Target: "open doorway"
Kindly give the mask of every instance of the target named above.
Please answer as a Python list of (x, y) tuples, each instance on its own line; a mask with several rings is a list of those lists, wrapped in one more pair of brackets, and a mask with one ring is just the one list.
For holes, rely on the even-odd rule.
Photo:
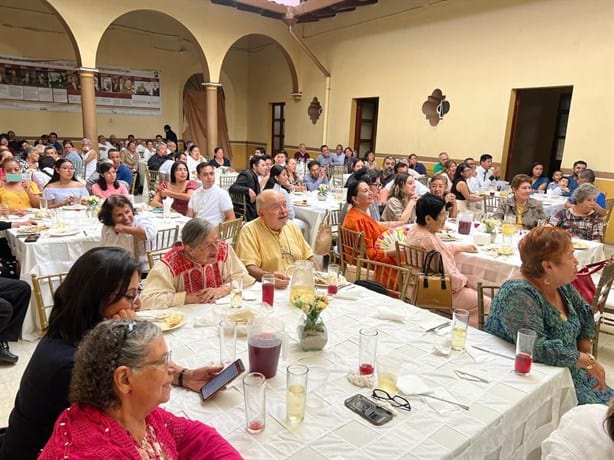
[(525, 89), (513, 89), (512, 94), (512, 101), (511, 119), (509, 131), (507, 155), (503, 162), (505, 179), (509, 180), (516, 174), (530, 172), (531, 163), (538, 161), (544, 164), (544, 175), (551, 177), (553, 171), (560, 169), (564, 146), (573, 90), (572, 86), (535, 88)]
[(375, 152), (375, 147), (377, 128), (377, 122), (379, 98), (362, 98), (360, 99), (355, 99), (355, 120), (353, 145), (355, 152), (358, 152), (358, 157), (363, 158), (367, 153), (371, 151)]

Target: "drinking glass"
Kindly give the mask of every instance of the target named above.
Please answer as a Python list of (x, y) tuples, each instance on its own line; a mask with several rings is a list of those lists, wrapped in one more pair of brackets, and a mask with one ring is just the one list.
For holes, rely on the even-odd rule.
[(236, 356), (236, 346), (237, 326), (235, 322), (227, 319), (220, 321), (218, 328), (219, 334), (220, 360), (220, 365), (226, 366), (234, 361)]
[(50, 200), (43, 198), (41, 198), (40, 201), (40, 209), (46, 211), (48, 208), (49, 202)]
[(378, 356), (376, 360), (377, 366), (377, 388), (384, 390), (391, 395), (397, 394), (397, 384), (398, 372), (401, 363), (396, 359), (390, 356)]
[(528, 375), (530, 372), (532, 364), (532, 358), (535, 340), (537, 336), (536, 332), (530, 329), (523, 328), (518, 330), (516, 342), (516, 351), (514, 367), (516, 374), (521, 375)]
[(231, 308), (239, 308), (242, 306), (243, 294), (242, 296), (243, 286), (243, 276), (239, 274), (231, 276)]
[(469, 318), (470, 314), (469, 311), (462, 309), (455, 309), (453, 312), (452, 337), (452, 349), (459, 351), (464, 351), (465, 347)]
[(8, 205), (4, 204), (0, 204), (0, 220), (4, 221), (8, 221), (9, 219), (9, 209)]
[(273, 274), (264, 274), (261, 281), (262, 285), (262, 302), (272, 307), (274, 303), (275, 278)]
[(245, 403), (246, 423), (246, 428), (249, 433), (254, 434), (259, 433), (264, 430), (265, 426), (266, 412), (265, 392), (266, 386), (266, 378), (260, 373), (256, 372), (252, 372), (243, 377), (243, 387)]
[(328, 267), (328, 291), (327, 291), (329, 295), (335, 295), (338, 290), (339, 264), (329, 264)]
[(359, 330), (359, 370), (361, 375), (372, 375), (374, 371), (375, 367), (378, 332), (376, 328), (364, 328)]
[(290, 365), (287, 368), (287, 420), (291, 423), (299, 423), (303, 421), (305, 413), (305, 406), (309, 368), (307, 366), (300, 364)]

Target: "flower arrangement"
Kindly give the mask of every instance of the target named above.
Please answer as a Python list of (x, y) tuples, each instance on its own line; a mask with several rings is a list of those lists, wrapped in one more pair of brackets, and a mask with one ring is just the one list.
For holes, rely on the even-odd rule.
[(501, 221), (497, 219), (493, 218), (483, 218), (481, 221), (484, 227), (485, 232), (488, 233), (495, 233), (496, 229), (497, 228), (501, 226)]
[(293, 303), (294, 307), (301, 309), (305, 316), (305, 329), (310, 330), (319, 329), (319, 320), (321, 312), (329, 305), (329, 298), (325, 295), (317, 294), (312, 297), (304, 297), (300, 295), (295, 298)]
[(328, 193), (329, 189), (327, 184), (320, 184), (318, 187), (318, 195), (321, 195), (326, 196)]
[(93, 195), (91, 195), (87, 197), (82, 199), (82, 204), (86, 206), (91, 209), (96, 208), (101, 205), (101, 199)]

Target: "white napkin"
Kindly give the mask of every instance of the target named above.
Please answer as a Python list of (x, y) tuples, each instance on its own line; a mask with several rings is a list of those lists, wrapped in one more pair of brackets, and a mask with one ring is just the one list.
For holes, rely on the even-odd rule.
[[(446, 318), (440, 317), (438, 318), (433, 318), (425, 319), (421, 320), (419, 325), (422, 329), (426, 331), (433, 328), (441, 325), (447, 322), (451, 324), (451, 320), (446, 320)], [(446, 329), (446, 327), (442, 327), (442, 329)]]
[(449, 335), (445, 337), (442, 337), (437, 343), (433, 344), (433, 348), (432, 353), (436, 355), (444, 356), (448, 356), (451, 351), (451, 338)]
[(339, 291), (335, 294), (334, 298), (345, 300), (355, 301), (360, 299), (360, 295), (345, 291)]
[(397, 387), (399, 391), (408, 396), (416, 395), (427, 394), (432, 392), (432, 384), (427, 384), (424, 380), (419, 377), (415, 375), (406, 375), (402, 376), (399, 376), (397, 380)]
[(402, 323), (405, 322), (405, 314), (394, 309), (382, 306), (378, 308), (377, 316), (379, 319), (386, 320), (394, 321)]

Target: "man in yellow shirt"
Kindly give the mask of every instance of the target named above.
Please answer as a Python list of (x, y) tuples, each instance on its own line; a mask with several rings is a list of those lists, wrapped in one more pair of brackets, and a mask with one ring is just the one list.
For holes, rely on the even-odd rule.
[(247, 269), (250, 275), (260, 281), (264, 273), (273, 273), (276, 279), (275, 284), (276, 288), (286, 288), (289, 283), (289, 278), (285, 273), (288, 267), (292, 265), (296, 260), (311, 260), (318, 270), (319, 265), (315, 258), (312, 250), (304, 239), (300, 230), (289, 218), (285, 197), (281, 192), (270, 189), (262, 192), (257, 196), (256, 202), (258, 218), (248, 223), (242, 228), (237, 241), (237, 254)]

